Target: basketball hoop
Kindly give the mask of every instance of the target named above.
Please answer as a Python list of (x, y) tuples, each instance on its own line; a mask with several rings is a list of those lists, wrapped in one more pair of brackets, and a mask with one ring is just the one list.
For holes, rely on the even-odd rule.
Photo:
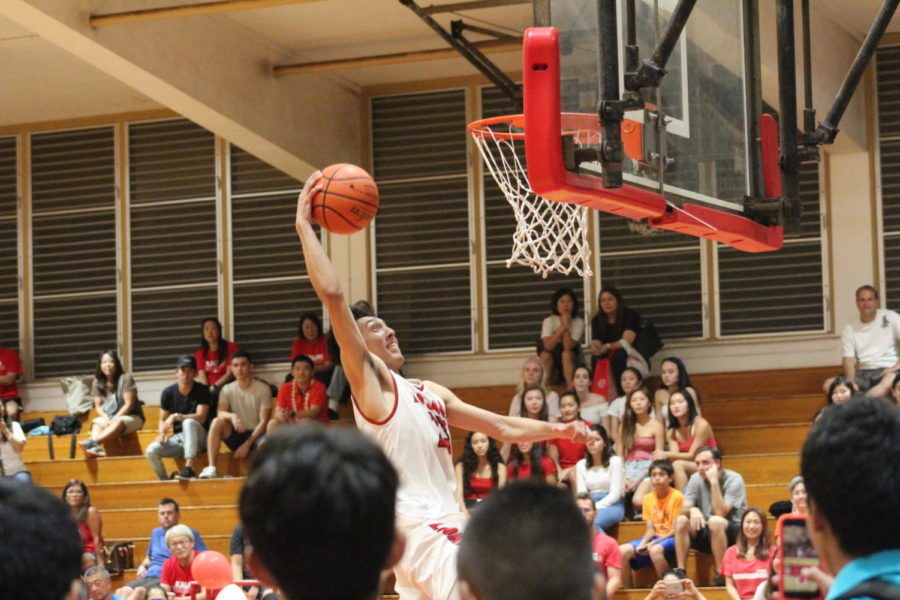
[[(514, 211), (517, 224), (513, 239), (512, 253), (506, 265), (518, 264), (529, 267), (546, 278), (552, 270), (567, 275), (574, 271), (583, 276), (592, 274), (589, 261), (591, 254), (587, 238), (587, 208), (576, 204), (546, 200), (534, 193), (529, 182), (524, 157), (524, 115), (508, 115), (474, 121), (468, 128), (488, 169)], [(570, 113), (563, 113), (561, 135), (571, 137), (577, 147), (600, 144), (600, 133), (597, 115)]]

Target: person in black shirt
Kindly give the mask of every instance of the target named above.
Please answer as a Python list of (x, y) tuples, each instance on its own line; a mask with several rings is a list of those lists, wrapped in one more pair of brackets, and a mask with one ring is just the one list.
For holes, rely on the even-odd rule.
[(617, 385), (627, 364), (629, 347), (633, 344), (640, 330), (640, 314), (626, 306), (621, 294), (615, 287), (607, 285), (602, 288), (599, 295), (599, 308), (592, 320), (591, 363), (593, 372), (600, 358), (609, 358), (613, 374), (612, 380)]

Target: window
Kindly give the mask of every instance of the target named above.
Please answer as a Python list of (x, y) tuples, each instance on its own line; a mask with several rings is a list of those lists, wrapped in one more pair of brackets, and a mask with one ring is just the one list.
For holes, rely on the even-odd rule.
[(900, 96), (896, 93), (900, 86), (900, 46), (879, 48), (876, 55), (877, 74), (878, 128), (880, 165), (881, 217), (883, 247), (884, 283), (884, 296), (887, 308), (900, 309), (900, 121), (897, 117), (900, 112)]
[(17, 154), (17, 137), (0, 137), (0, 346), (19, 349), (18, 294), (18, 249)]

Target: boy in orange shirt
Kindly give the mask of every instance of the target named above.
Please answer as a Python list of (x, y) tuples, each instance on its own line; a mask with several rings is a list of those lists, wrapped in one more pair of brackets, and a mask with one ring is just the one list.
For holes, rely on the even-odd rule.
[(652, 490), (643, 497), (643, 518), (646, 522), (646, 532), (642, 538), (620, 545), (622, 560), (622, 579), (624, 587), (632, 587), (631, 570), (643, 568), (652, 564), (655, 568), (658, 576), (669, 568), (669, 559), (675, 556), (674, 523), (680, 512), (684, 497), (681, 491), (671, 487), (674, 476), (674, 470), (670, 460), (653, 460), (649, 469)]

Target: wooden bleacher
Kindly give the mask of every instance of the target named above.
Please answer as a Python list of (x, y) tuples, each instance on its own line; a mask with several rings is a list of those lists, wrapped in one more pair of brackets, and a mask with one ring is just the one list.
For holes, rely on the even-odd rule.
[[(156, 525), (156, 501), (162, 497), (174, 497), (182, 506), (182, 522), (198, 528), (210, 548), (227, 554), (231, 530), (238, 520), (237, 501), (247, 467), (223, 448), (216, 463), (221, 479), (158, 482), (142, 453), (157, 435), (158, 407), (145, 405), (147, 420), (144, 430), (107, 444), (108, 458), (86, 459), (78, 447), (74, 459), (69, 459), (69, 436), (53, 439), (56, 460), (49, 460), (47, 442), (44, 437), (30, 438), (23, 453), (36, 483), (59, 495), (66, 480), (76, 476), (88, 482), (93, 504), (101, 509), (106, 541), (134, 540), (136, 558), (145, 555), (150, 532)], [(834, 372), (832, 368), (814, 368), (769, 372), (753, 372), (698, 375), (692, 378), (703, 397), (702, 412), (711, 423), (724, 456), (724, 467), (741, 472), (746, 482), (750, 505), (764, 508), (788, 496), (786, 484), (799, 470), (799, 452), (815, 411), (823, 404), (823, 394), (817, 392), (822, 380)], [(505, 385), (455, 389), (461, 399), (492, 411), (504, 413), (515, 388)], [(708, 586), (712, 575), (712, 558), (691, 552), (688, 569), (700, 586)], [(635, 573), (635, 588), (618, 592), (619, 600), (642, 600), (653, 580), (652, 568)], [(622, 522), (613, 534), (620, 543), (640, 537), (645, 527), (642, 522)], [(724, 588), (703, 587), (708, 600), (728, 600)], [(459, 456), (465, 432), (452, 428), (454, 455)], [(342, 407), (341, 426), (353, 426), (352, 418), (347, 407)], [(79, 440), (87, 439), (91, 415), (85, 415)], [(49, 423), (56, 412), (28, 413), (23, 418), (43, 417)], [(183, 467), (183, 460), (165, 459), (169, 472)], [(116, 579), (117, 584), (134, 578), (134, 572), (127, 571)], [(205, 466), (205, 454), (197, 460)]]

